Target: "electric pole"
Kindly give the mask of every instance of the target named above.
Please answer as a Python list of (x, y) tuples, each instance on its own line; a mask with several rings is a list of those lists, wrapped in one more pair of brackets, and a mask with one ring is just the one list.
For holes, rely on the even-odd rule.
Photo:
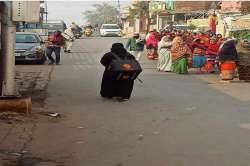
[(118, 25), (122, 24), (121, 23), (121, 11), (120, 0), (117, 0), (118, 8), (118, 13), (119, 11), (118, 16)]
[(1, 76), (3, 80), (1, 80), (2, 82), (1, 83), (2, 87), (0, 87), (2, 89), (1, 96), (15, 96), (18, 94), (17, 93), (15, 85), (15, 55), (14, 57), (15, 43), (16, 25), (12, 20), (11, 16), (12, 8), (12, 1), (4, 1), (3, 4), (2, 17), (1, 36), (2, 50), (1, 54), (2, 60), (2, 65), (3, 65), (0, 72), (2, 76)]
[(3, 85), (2, 87), (3, 79), (3, 73), (4, 75), (3, 70), (3, 60), (2, 47), (2, 43), (1, 39), (2, 39), (1, 33), (2, 21), (1, 22), (2, 16), (3, 6), (3, 2), (0, 2), (0, 96), (2, 96), (2, 89)]

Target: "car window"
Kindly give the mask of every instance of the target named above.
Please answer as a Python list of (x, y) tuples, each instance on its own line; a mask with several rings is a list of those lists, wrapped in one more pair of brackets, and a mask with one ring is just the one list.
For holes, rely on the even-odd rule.
[(39, 39), (34, 35), (30, 34), (17, 34), (16, 37), (16, 43), (39, 43)]
[(119, 26), (115, 25), (104, 25), (103, 24), (102, 29), (120, 29)]

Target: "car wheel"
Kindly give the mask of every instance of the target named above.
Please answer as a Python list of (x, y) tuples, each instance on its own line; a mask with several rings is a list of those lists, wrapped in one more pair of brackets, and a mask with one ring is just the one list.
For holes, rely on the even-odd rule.
[(41, 65), (45, 63), (47, 59), (45, 55), (43, 58), (37, 61), (38, 62), (36, 63)]

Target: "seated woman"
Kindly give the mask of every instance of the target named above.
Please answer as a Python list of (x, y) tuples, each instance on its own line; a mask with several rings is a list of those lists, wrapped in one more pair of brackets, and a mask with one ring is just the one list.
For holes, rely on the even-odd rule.
[(206, 48), (203, 42), (198, 38), (196, 40), (195, 38), (193, 45), (192, 43), (193, 53), (193, 66), (194, 68), (198, 68), (200, 70), (196, 73), (198, 74), (201, 74), (202, 72), (202, 68), (205, 66), (206, 62), (205, 52)]
[(133, 90), (134, 80), (115, 80), (113, 77), (113, 75), (109, 68), (110, 65), (113, 59), (115, 59), (117, 58), (113, 55), (115, 54), (121, 59), (135, 59), (135, 57), (127, 52), (122, 43), (115, 43), (112, 45), (111, 52), (106, 53), (103, 57), (102, 56), (101, 63), (104, 67), (105, 65), (105, 70), (103, 75), (101, 87), (101, 91), (100, 93), (103, 98), (107, 98), (112, 99), (110, 98), (116, 97), (119, 101), (123, 101), (125, 99), (129, 99)]
[(225, 41), (222, 45), (219, 50), (218, 57), (219, 55), (219, 60), (221, 72), (221, 76), (223, 80), (232, 80), (234, 77), (236, 66), (236, 64), (239, 60), (238, 54), (236, 48), (236, 41), (232, 39)]
[(159, 58), (158, 56), (157, 70), (159, 71), (163, 71), (168, 72), (172, 71), (172, 63), (171, 50), (170, 52), (172, 43), (171, 38), (171, 36), (169, 35), (165, 36), (161, 39), (161, 42), (159, 42), (158, 47), (158, 52)]
[(207, 71), (207, 72), (211, 73), (215, 73), (214, 72), (218, 70), (216, 70), (218, 66), (217, 58), (218, 56), (218, 51), (220, 47), (221, 46), (217, 43), (217, 39), (216, 37), (212, 37), (209, 41), (209, 43), (207, 47), (206, 54), (207, 62), (205, 67)]
[(188, 72), (188, 65), (191, 60), (190, 61), (191, 54), (192, 54), (190, 49), (183, 40), (181, 36), (177, 36), (173, 41), (171, 50), (172, 62), (173, 67), (173, 71), (178, 74), (187, 74)]

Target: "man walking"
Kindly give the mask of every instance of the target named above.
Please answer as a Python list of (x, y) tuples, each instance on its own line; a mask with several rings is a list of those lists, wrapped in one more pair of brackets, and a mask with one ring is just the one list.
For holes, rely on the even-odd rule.
[(132, 38), (129, 38), (126, 45), (126, 49), (133, 55), (137, 58), (135, 59), (139, 61), (141, 57), (142, 53), (144, 49), (145, 40), (142, 40), (140, 37), (139, 33), (135, 32)]
[(64, 52), (66, 53), (70, 53), (71, 51), (72, 46), (75, 39), (75, 37), (73, 32), (73, 28), (71, 27), (67, 28), (64, 32), (63, 34), (62, 32), (62, 36), (66, 39), (64, 48)]
[[(48, 45), (46, 49), (46, 54), (50, 61), (51, 61), (50, 64), (55, 64), (55, 62), (58, 66), (60, 63), (60, 56), (61, 48), (65, 43), (64, 37), (62, 36), (60, 31), (56, 31), (51, 35), (49, 36), (48, 41), (49, 41)], [(52, 56), (53, 51), (55, 54), (56, 59), (55, 60)]]

